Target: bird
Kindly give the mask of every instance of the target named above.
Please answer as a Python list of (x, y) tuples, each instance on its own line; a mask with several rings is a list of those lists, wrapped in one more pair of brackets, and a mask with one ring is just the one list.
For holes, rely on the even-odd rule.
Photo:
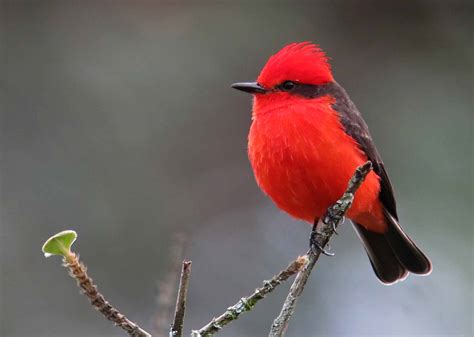
[(430, 260), (407, 234), (399, 222), (393, 188), (381, 157), (370, 134), (369, 129), (361, 114), (344, 89), (334, 78), (328, 56), (318, 45), (310, 42), (295, 42), (287, 45), (270, 57), (258, 76), (256, 82), (241, 82), (232, 84), (233, 88), (253, 95), (252, 120), (248, 137), (248, 155), (258, 187), (280, 208), (294, 218), (314, 224), (324, 215), (327, 208), (337, 201), (344, 192), (351, 177), (358, 166), (370, 160), (373, 168), (355, 195), (353, 203), (347, 214), (364, 247), (376, 276), (384, 284), (389, 285), (405, 279), (409, 273), (427, 275), (433, 270)]

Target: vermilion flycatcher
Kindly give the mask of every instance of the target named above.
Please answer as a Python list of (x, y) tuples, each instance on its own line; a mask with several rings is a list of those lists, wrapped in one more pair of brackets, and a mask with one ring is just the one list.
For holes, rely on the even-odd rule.
[(290, 44), (271, 57), (261, 72), (256, 82), (236, 83), (233, 88), (254, 94), (252, 120), (248, 142), (249, 158), (258, 184), (277, 206), (294, 217), (313, 223), (323, 215), (328, 207), (338, 200), (345, 190), (348, 182), (356, 168), (368, 160), (372, 161), (373, 169), (356, 193), (354, 202), (347, 214), (362, 241), (376, 275), (384, 283), (389, 284), (405, 278), (409, 272), (417, 274), (428, 274), (431, 270), (431, 264), (429, 260), (408, 236), (399, 224), (393, 190), (382, 160), (373, 142), (367, 126), (358, 110), (345, 91), (334, 79), (325, 53), (316, 45), (306, 42)]

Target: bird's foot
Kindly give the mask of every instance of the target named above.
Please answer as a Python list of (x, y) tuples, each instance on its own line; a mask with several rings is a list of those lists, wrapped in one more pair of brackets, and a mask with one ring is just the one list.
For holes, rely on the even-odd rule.
[[(337, 230), (337, 225), (343, 223), (345, 221), (345, 217), (344, 216), (338, 221), (331, 221), (330, 225), (333, 233), (336, 235), (340, 235), (339, 234)], [(313, 231), (314, 231), (317, 224), (317, 221), (315, 221), (315, 226), (314, 224)], [(323, 222), (325, 222), (326, 219), (323, 219)]]
[(315, 253), (321, 253), (327, 256), (335, 256), (335, 253), (333, 253), (327, 250), (323, 247), (320, 246), (318, 242), (315, 241), (310, 244), (311, 246), (310, 245), (311, 250)]
[(318, 237), (322, 236), (316, 230), (317, 223), (315, 223), (311, 232), (310, 237), (309, 244), (310, 242), (310, 249), (315, 253), (321, 253), (327, 256), (333, 256), (336, 254), (331, 252), (330, 252), (323, 247), (319, 242)]

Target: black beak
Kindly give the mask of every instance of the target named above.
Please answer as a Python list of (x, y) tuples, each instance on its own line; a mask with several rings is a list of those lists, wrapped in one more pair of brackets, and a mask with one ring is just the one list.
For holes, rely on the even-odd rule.
[(263, 94), (267, 92), (267, 90), (256, 82), (242, 82), (240, 83), (233, 83), (231, 87), (238, 90), (253, 94)]

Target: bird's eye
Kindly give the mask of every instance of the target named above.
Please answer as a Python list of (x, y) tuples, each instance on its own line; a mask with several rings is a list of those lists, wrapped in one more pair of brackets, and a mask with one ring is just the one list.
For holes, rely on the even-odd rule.
[(282, 83), (280, 87), (281, 87), (282, 90), (289, 91), (293, 90), (296, 86), (296, 83), (291, 81), (286, 81)]

